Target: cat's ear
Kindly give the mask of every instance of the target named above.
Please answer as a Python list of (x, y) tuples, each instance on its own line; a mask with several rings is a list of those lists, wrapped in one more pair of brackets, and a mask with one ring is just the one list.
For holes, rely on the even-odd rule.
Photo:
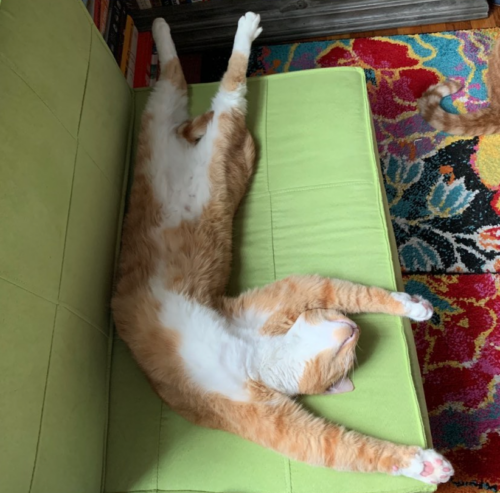
[(338, 394), (350, 392), (354, 390), (354, 386), (352, 382), (349, 378), (345, 378), (337, 382), (327, 389), (322, 395)]

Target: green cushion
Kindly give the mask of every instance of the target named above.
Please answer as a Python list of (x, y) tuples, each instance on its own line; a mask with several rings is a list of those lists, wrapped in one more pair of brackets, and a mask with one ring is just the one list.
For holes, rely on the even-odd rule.
[(103, 467), (108, 401), (108, 372), (110, 337), (109, 303), (123, 196), (123, 183), (133, 102), (132, 94), (105, 43), (95, 28), (81, 0), (52, 0), (48, 2), (3, 0), (0, 6), (0, 223), (2, 227), (0, 247), (0, 474), (2, 491), (16, 493), (96, 493), (100, 491)]
[[(235, 225), (235, 258), (231, 287), (233, 293), (255, 286), (261, 286), (294, 273), (316, 273), (396, 289), (399, 272), (387, 221), (363, 71), (352, 67), (299, 72), (249, 80), (249, 126), (259, 145), (258, 169), (250, 190), (238, 214)], [(187, 492), (312, 493), (425, 492), (436, 488), (405, 478), (336, 472), (297, 463), (230, 434), (194, 426), (175, 414), (154, 395), (121, 341), (116, 340), (113, 354), (108, 455), (105, 488), (106, 493), (165, 491)], [(421, 386), (418, 376), (412, 379), (412, 367), (416, 362), (411, 332), (401, 318), (385, 315), (363, 315), (355, 318), (361, 327), (359, 366), (354, 373), (355, 391), (344, 395), (311, 397), (303, 400), (313, 411), (361, 432), (407, 444), (426, 445), (425, 406), (418, 403)], [(192, 113), (207, 110), (217, 84), (191, 86)], [(148, 96), (148, 91), (136, 91), (136, 125)]]

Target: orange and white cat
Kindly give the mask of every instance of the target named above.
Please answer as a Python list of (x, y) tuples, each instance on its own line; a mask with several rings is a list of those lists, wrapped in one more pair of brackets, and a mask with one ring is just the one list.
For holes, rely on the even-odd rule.
[(480, 136), (500, 133), (500, 89), (497, 84), (500, 76), (500, 39), (495, 44), (489, 57), (487, 79), (487, 85), (490, 101), (490, 106), (470, 113), (454, 114), (446, 112), (440, 105), (442, 98), (458, 92), (463, 86), (459, 81), (449, 80), (430, 87), (418, 101), (418, 107), (421, 114), (428, 123), (438, 130), (455, 135)]
[(424, 321), (432, 316), (432, 307), (424, 299), (318, 276), (293, 276), (235, 298), (225, 297), (231, 262), (233, 216), (252, 176), (255, 159), (254, 143), (245, 125), (246, 99), (246, 71), (252, 42), (261, 32), (259, 16), (249, 12), (240, 19), (228, 67), (209, 112), (189, 121), (187, 110), (187, 87), (167, 23), (157, 18), (152, 26), (161, 64), (161, 74), (143, 114), (133, 186), (124, 229), (119, 278), (112, 305), (117, 329), (160, 397), (174, 410), (195, 424), (234, 433), (297, 460), (342, 471), (380, 472), (411, 477), (427, 483), (446, 482), (454, 472), (450, 464), (435, 451), (395, 444), (353, 432), (309, 413), (291, 398), (296, 395), (335, 392), (342, 388), (345, 376), (352, 367), (359, 330), (343, 313), (382, 312)]

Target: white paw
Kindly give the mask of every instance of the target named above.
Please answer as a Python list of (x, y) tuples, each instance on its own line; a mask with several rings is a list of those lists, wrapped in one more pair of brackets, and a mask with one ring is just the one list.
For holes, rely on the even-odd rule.
[(406, 293), (395, 292), (390, 295), (402, 304), (405, 310), (404, 315), (413, 320), (418, 321), (422, 321), (429, 320), (433, 314), (433, 308), (430, 302), (418, 295), (411, 296)]
[(158, 41), (161, 37), (165, 35), (165, 34), (170, 35), (170, 30), (169, 26), (163, 18), (155, 18), (152, 25), (152, 31), (155, 41)]
[(261, 34), (262, 30), (260, 26), (260, 15), (250, 12), (248, 12), (239, 19), (237, 32), (235, 38), (233, 49), (248, 55), (250, 53), (251, 43)]
[(248, 12), (239, 19), (238, 25), (238, 29), (237, 33), (245, 34), (250, 41), (254, 41), (258, 37), (262, 31), (262, 29), (260, 26), (260, 15), (256, 14), (252, 12)]
[(412, 460), (409, 467), (395, 471), (394, 475), (402, 475), (408, 477), (430, 484), (446, 483), (453, 476), (454, 472), (453, 468), (449, 462), (441, 455), (432, 449), (422, 450), (421, 448)]
[(166, 21), (162, 18), (157, 18), (153, 21), (152, 30), (153, 36), (158, 52), (161, 63), (165, 63), (176, 56), (176, 52), (174, 44), (171, 35), (170, 28)]

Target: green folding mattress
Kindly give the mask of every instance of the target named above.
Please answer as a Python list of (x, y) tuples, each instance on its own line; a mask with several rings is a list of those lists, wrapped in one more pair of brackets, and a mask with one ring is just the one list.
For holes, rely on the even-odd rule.
[[(151, 390), (123, 343), (114, 334), (109, 307), (124, 208), (140, 115), (148, 96), (148, 90), (130, 91), (111, 54), (79, 0), (24, 1), (4, 0), (0, 6), (0, 457), (1, 490), (10, 493), (224, 492), (229, 493), (416, 493), (436, 489), (407, 478), (370, 474), (339, 473), (298, 463), (229, 434), (193, 426), (169, 410)], [(382, 185), (363, 71), (354, 67), (297, 72), (249, 80), (248, 125), (258, 144), (258, 170), (234, 224), (234, 261), (230, 293), (262, 285), (292, 274), (316, 273), (401, 290), (398, 261)], [(363, 315), (355, 317), (362, 330), (353, 393), (303, 399), (310, 410), (359, 431), (405, 444), (430, 445), (428, 423), (412, 335), (408, 321), (388, 315)], [(217, 84), (190, 86), (191, 109), (194, 114), (207, 110)]]

